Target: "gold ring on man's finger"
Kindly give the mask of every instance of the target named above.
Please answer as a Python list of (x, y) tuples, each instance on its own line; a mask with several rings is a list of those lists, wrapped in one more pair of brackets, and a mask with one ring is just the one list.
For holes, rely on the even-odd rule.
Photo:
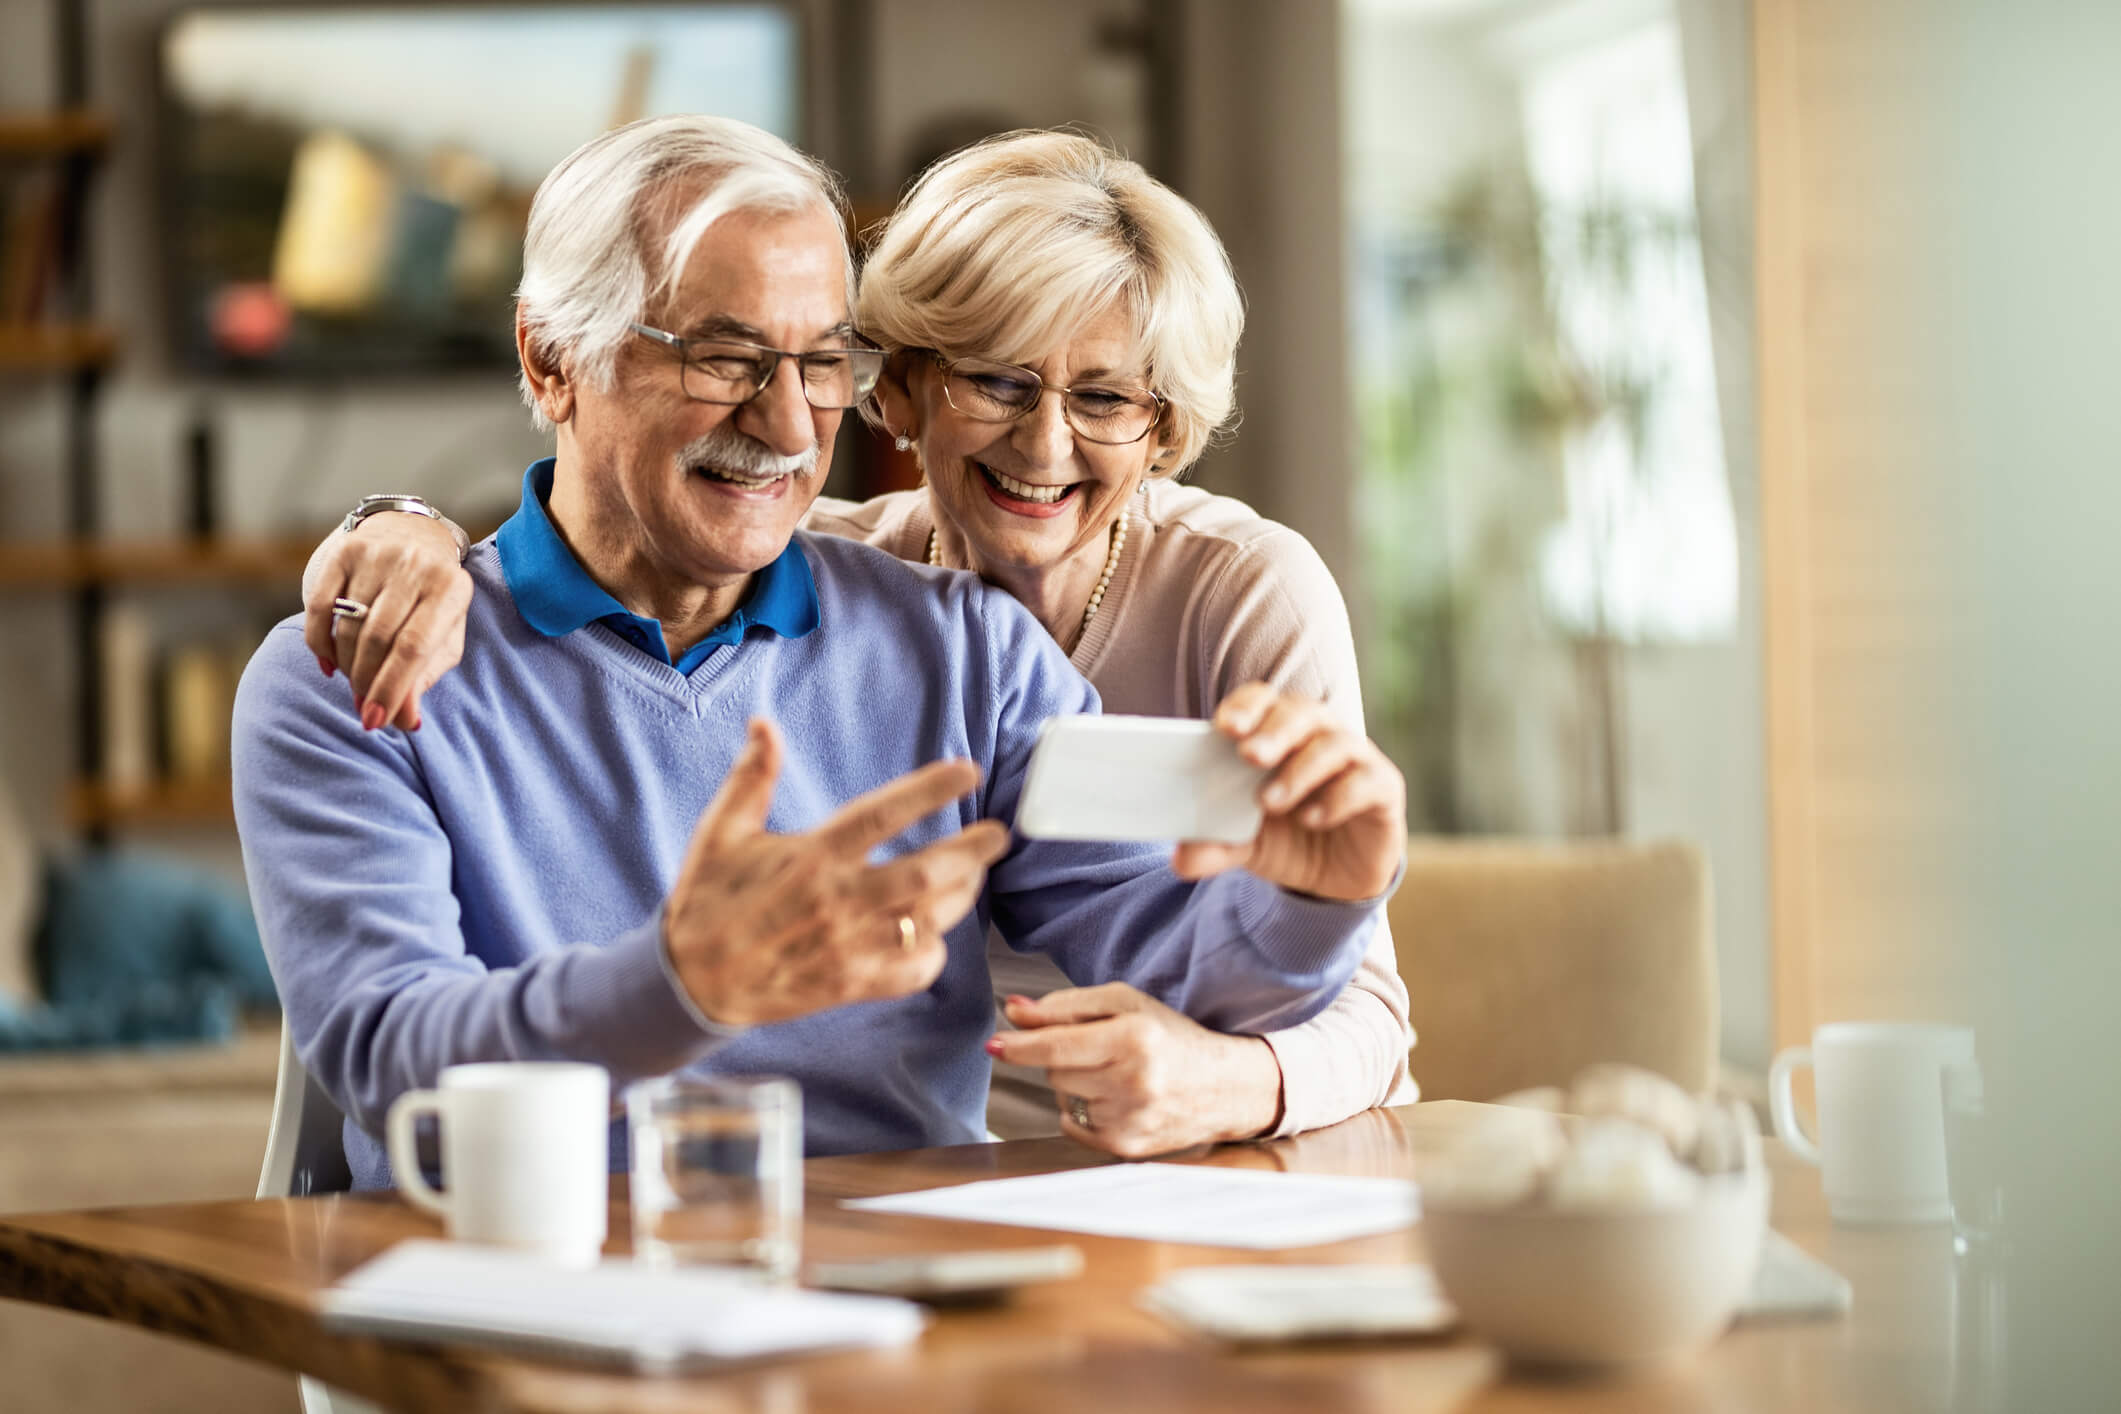
[(917, 945), (918, 937), (916, 925), (911, 915), (903, 915), (898, 919), (899, 943), (902, 951), (912, 952)]

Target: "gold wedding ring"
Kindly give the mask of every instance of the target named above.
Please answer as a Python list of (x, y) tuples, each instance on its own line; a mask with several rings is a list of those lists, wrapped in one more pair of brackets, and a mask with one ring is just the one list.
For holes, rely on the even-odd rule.
[(899, 939), (901, 949), (906, 952), (914, 951), (918, 941), (916, 924), (910, 915), (903, 915), (898, 919)]

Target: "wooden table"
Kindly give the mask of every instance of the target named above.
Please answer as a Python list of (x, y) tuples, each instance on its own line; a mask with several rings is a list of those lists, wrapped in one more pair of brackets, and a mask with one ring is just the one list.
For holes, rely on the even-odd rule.
[[(707, 1376), (653, 1379), (562, 1367), (464, 1349), (417, 1347), (331, 1334), (316, 1322), (316, 1291), (403, 1237), (438, 1234), (434, 1222), (386, 1194), (73, 1211), (0, 1219), (0, 1296), (74, 1309), (190, 1339), (315, 1376), (413, 1414), (492, 1410), (601, 1414), (756, 1410), (774, 1414), (1039, 1410), (1104, 1414), (1159, 1409), (1241, 1411), (1790, 1410), (1935, 1410), (1972, 1402), (1974, 1336), (1994, 1320), (1985, 1293), (1960, 1278), (1943, 1229), (1855, 1230), (1828, 1224), (1814, 1171), (1775, 1153), (1775, 1226), (1846, 1274), (1856, 1287), (1856, 1309), (1843, 1319), (1741, 1324), (1701, 1355), (1675, 1367), (1613, 1379), (1556, 1382), (1515, 1375), (1472, 1337), (1232, 1351), (1185, 1336), (1136, 1307), (1135, 1293), (1169, 1271), (1206, 1262), (1390, 1262), (1421, 1257), (1419, 1230), (1273, 1254), (1074, 1236), (1088, 1262), (1079, 1280), (1026, 1289), (996, 1308), (940, 1312), (925, 1338), (905, 1350), (819, 1356)], [(1067, 1140), (1052, 1139), (812, 1160), (807, 1166), (806, 1258), (823, 1259), (1053, 1242), (1053, 1233), (844, 1211), (837, 1199), (1109, 1162)], [(1418, 1176), (1423, 1159), (1480, 1116), (1481, 1107), (1446, 1101), (1372, 1113), (1295, 1140), (1225, 1147), (1193, 1158), (1206, 1164), (1312, 1172)], [(611, 1252), (627, 1250), (624, 1210), (614, 1204)]]

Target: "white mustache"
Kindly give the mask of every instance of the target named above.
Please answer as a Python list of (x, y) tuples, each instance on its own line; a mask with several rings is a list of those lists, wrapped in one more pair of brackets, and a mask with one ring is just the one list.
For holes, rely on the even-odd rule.
[(819, 447), (814, 443), (800, 453), (785, 456), (776, 453), (759, 441), (725, 424), (684, 447), (677, 456), (680, 469), (686, 469), (704, 464), (749, 478), (763, 479), (792, 475), (806, 475), (814, 470), (819, 458)]

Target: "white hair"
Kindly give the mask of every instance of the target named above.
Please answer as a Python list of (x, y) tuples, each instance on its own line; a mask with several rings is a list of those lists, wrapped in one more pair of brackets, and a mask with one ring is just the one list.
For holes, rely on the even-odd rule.
[[(737, 120), (700, 114), (642, 119), (609, 131), (574, 151), (547, 175), (535, 194), (528, 218), (518, 308), (539, 362), (550, 367), (567, 360), (575, 378), (597, 388), (609, 388), (618, 350), (655, 299), (675, 285), (699, 240), (720, 218), (739, 211), (794, 212), (818, 208), (830, 213), (845, 245), (846, 223), (841, 185), (831, 171), (771, 133)], [(520, 379), (524, 398), (540, 428), (549, 427), (526, 367)], [(852, 259), (847, 274), (849, 307), (854, 299)]]
[(1164, 448), (1151, 474), (1174, 475), (1186, 469), (1234, 419), (1235, 356), (1244, 321), (1243, 301), (1223, 246), (1202, 214), (1138, 165), (1078, 133), (1024, 130), (989, 139), (942, 159), (919, 178), (877, 237), (862, 274), (856, 320), (865, 335), (889, 351), (932, 348), (952, 357), (981, 356), (1022, 364), (1050, 356), (1090, 321), (1115, 310), (1130, 320), (1152, 387), (1169, 401), (1158, 437)]

